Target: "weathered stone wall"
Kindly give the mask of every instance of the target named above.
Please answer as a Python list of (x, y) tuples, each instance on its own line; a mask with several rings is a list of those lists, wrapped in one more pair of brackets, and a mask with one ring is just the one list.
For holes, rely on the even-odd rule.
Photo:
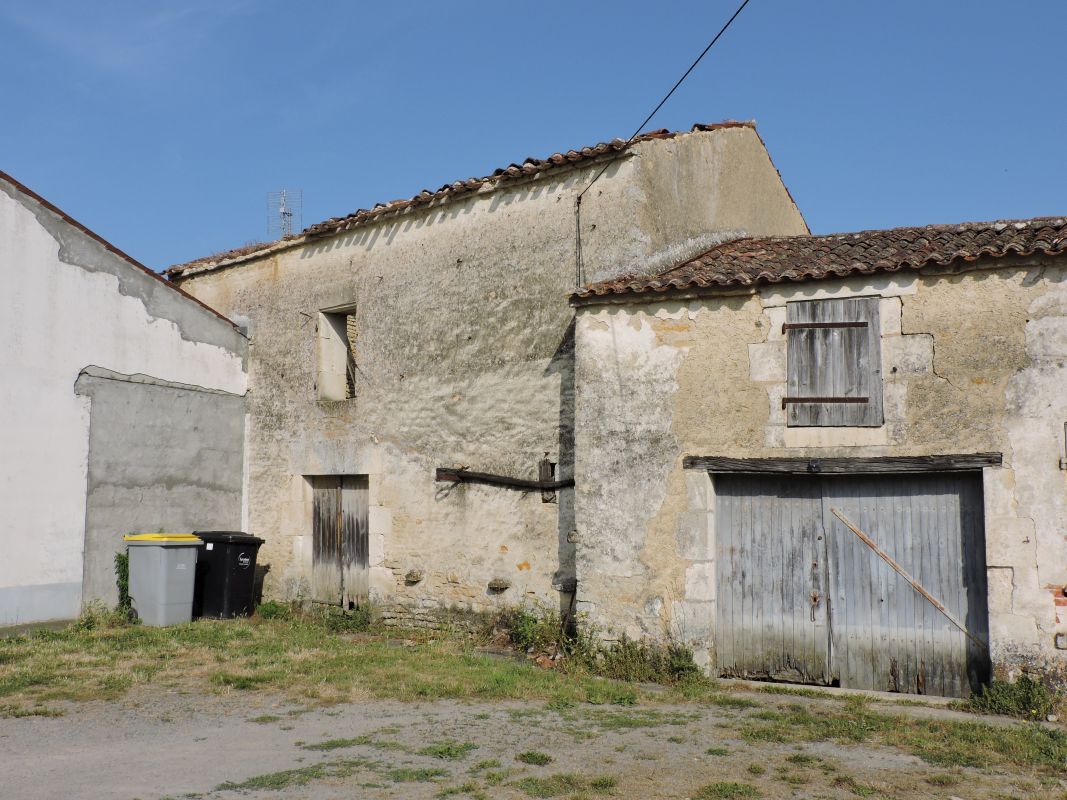
[[(714, 485), (705, 472), (682, 469), (683, 456), (798, 457), (925, 455), (992, 451), (1003, 452), (1004, 467), (985, 470), (984, 481), (991, 648), (995, 666), (1003, 672), (1030, 665), (1062, 674), (1067, 654), (1055, 648), (1055, 634), (1067, 632), (1067, 486), (1060, 466), (1067, 418), (1067, 268), (1060, 262), (1031, 259), (985, 262), (949, 277), (911, 274), (778, 285), (751, 292), (686, 301), (580, 308), (576, 328), (578, 402), (576, 409), (578, 607), (598, 626), (634, 635), (677, 635), (693, 643), (704, 660), (713, 658), (715, 605)], [(781, 402), (786, 382), (785, 302), (852, 295), (880, 295), (885, 424), (876, 428), (787, 428)]]
[[(271, 564), (265, 591), (278, 597), (305, 596), (312, 555), (310, 474), (365, 474), (369, 476), (371, 589), (376, 600), (417, 608), (454, 605), (483, 609), (534, 599), (552, 605), (570, 600), (560, 589), (573, 582), (573, 491), (563, 489), (552, 504), (535, 494), (484, 485), (435, 484), (434, 469), (443, 465), (536, 479), (538, 461), (547, 454), (563, 478), (573, 474), (573, 316), (565, 298), (574, 281), (574, 197), (601, 167), (594, 165), (558, 172), (365, 224), (343, 234), (186, 277), (181, 286), (223, 313), (251, 321), (249, 529), (267, 540), (259, 558)], [(642, 266), (656, 253), (695, 253), (713, 242), (745, 233), (799, 233), (806, 229), (752, 128), (734, 128), (642, 143), (612, 165), (583, 202), (583, 243), (589, 280)], [(330, 402), (316, 400), (316, 323), (320, 310), (356, 309), (356, 398)], [(511, 587), (496, 594), (487, 585), (499, 577)], [(424, 573), (419, 582), (404, 580), (411, 569)]]

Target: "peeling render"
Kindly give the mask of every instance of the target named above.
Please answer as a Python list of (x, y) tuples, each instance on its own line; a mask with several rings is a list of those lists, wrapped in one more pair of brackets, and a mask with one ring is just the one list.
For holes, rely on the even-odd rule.
[[(84, 600), (114, 597), (114, 570), (110, 561), (129, 523), (156, 529), (182, 522), (232, 520), (232, 515), (197, 514), (217, 504), (203, 500), (236, 480), (238, 493), (221, 491), (239, 523), (242, 436), (214, 439), (212, 435), (235, 419), (240, 432), (245, 381), (246, 341), (234, 325), (157, 277), (15, 181), (0, 172), (0, 274), (7, 289), (0, 330), (5, 345), (0, 364), (7, 379), (0, 388), (0, 403), (5, 415), (0, 431), (0, 447), (6, 469), (0, 472), (0, 539), (5, 557), (0, 565), (0, 625), (75, 617)], [(172, 445), (142, 454), (156, 471), (170, 476), (166, 505), (157, 504), (150, 471), (141, 473), (126, 457), (146, 426)], [(200, 398), (175, 415), (161, 396)], [(114, 515), (95, 514), (104, 494)], [(186, 462), (177, 464), (178, 444), (186, 446)], [(110, 436), (99, 439), (108, 427), (96, 424), (110, 418)], [(232, 452), (211, 451), (224, 443)], [(99, 440), (91, 443), (91, 427)], [(116, 394), (126, 395), (116, 406)]]
[[(977, 452), (1003, 452), (1003, 467), (986, 469), (983, 475), (991, 655), (999, 675), (1032, 668), (1065, 679), (1067, 655), (1054, 644), (1067, 629), (1063, 587), (1067, 582), (1067, 476), (1059, 467), (1067, 418), (1067, 266), (1051, 256), (980, 261), (958, 273), (823, 280), (678, 303), (652, 302), (580, 307), (576, 327), (579, 393), (576, 411), (578, 488), (577, 503), (579, 604), (597, 625), (619, 632), (682, 636), (712, 670), (715, 663), (714, 484), (707, 474), (687, 472), (680, 463), (685, 455), (712, 455), (738, 458), (926, 455)], [(881, 428), (787, 428), (781, 406), (785, 385), (784, 304), (792, 299), (880, 295), (885, 423)]]

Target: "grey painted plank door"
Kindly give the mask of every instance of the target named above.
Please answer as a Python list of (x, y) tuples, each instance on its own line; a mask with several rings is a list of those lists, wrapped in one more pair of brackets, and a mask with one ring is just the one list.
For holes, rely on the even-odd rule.
[(988, 650), (977, 646), (857, 537), (829, 510), (837, 507), (982, 641), (988, 641), (984, 531), (980, 475), (910, 475), (824, 479), (824, 519), (830, 544), (832, 657), (833, 673), (842, 686), (964, 698), (988, 678)]
[(829, 683), (829, 632), (825, 596), (826, 572), (821, 493), (816, 482), (780, 476), (721, 476), (716, 478), (717, 602), (716, 651), (720, 675), (776, 679), (807, 683)]
[[(937, 598), (982, 641), (988, 641), (981, 479), (978, 475), (899, 476), (720, 476), (716, 477), (717, 595), (716, 651), (721, 674), (841, 685), (847, 687), (964, 697), (988, 678), (988, 650), (977, 646), (899, 576), (831, 513), (833, 507), (844, 513)], [(809, 616), (806, 623), (798, 612), (803, 608)]]
[(366, 476), (318, 476), (313, 479), (313, 520), (312, 596), (315, 601), (348, 607), (361, 604), (367, 600), (369, 571), (368, 500), (368, 480)]

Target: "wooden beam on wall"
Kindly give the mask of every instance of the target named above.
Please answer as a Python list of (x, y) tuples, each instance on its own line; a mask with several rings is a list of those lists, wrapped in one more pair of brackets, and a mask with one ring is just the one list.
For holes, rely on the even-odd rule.
[(978, 471), (984, 468), (1002, 466), (1002, 454), (998, 452), (920, 456), (814, 458), (734, 458), (707, 456), (686, 456), (683, 461), (684, 468), (706, 470), (713, 473), (782, 474), (892, 474), (911, 473)]
[(473, 482), (531, 491), (552, 491), (575, 486), (574, 478), (549, 481), (530, 480), (453, 468), (437, 468), (435, 477), (436, 481), (457, 483), (462, 482)]

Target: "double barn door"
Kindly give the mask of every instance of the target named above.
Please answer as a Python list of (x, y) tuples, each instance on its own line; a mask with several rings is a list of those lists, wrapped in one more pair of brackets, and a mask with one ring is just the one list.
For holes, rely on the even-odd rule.
[(942, 475), (821, 476), (715, 475), (717, 621), (715, 643), (719, 674), (869, 689), (963, 697), (988, 678), (988, 649), (975, 643), (846, 527), (830, 509), (837, 509), (893, 558), (980, 641), (988, 641), (981, 475), (961, 473)]
[(349, 608), (365, 603), (368, 595), (369, 570), (368, 497), (368, 476), (346, 476), (318, 476), (311, 479), (313, 490), (313, 513), (312, 594), (315, 601)]

